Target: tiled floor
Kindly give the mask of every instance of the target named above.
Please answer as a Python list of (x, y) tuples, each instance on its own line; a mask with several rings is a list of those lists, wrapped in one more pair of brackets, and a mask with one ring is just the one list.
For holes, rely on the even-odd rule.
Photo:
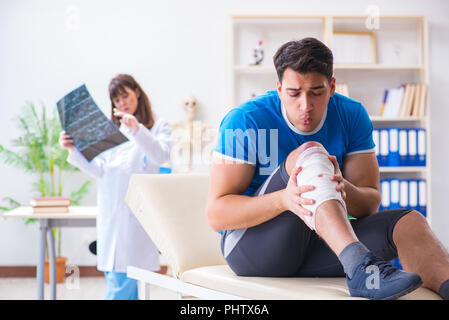
[[(70, 278), (66, 279), (64, 283), (57, 284), (57, 299), (62, 300), (102, 300), (104, 297), (106, 286), (104, 277), (81, 277), (78, 281)], [(34, 300), (37, 296), (37, 284), (35, 278), (0, 278), (0, 300)], [(166, 300), (178, 299), (178, 293), (154, 286), (150, 286), (150, 299), (159, 300)], [(49, 299), (50, 295), (50, 288), (48, 284), (45, 285), (44, 293), (45, 299)]]

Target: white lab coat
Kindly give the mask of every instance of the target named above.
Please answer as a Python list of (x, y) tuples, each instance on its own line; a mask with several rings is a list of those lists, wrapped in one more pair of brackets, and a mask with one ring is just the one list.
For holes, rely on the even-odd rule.
[(89, 163), (79, 151), (69, 152), (68, 162), (94, 177), (98, 178), (99, 183), (97, 200), (98, 214), (96, 223), (97, 231), (97, 270), (104, 271), (125, 272), (128, 265), (154, 271), (160, 268), (158, 251), (154, 244), (127, 205), (125, 199), (131, 175), (137, 173), (158, 173), (160, 165), (169, 159), (171, 128), (167, 121), (161, 118), (156, 120), (154, 126), (149, 130), (140, 124), (139, 130), (135, 133), (124, 125), (120, 126), (120, 131), (130, 140), (100, 154)]

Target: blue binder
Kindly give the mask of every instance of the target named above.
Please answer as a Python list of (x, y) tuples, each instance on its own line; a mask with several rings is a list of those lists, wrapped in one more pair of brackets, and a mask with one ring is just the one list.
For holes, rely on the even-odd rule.
[(401, 128), (398, 133), (399, 147), (399, 165), (402, 166), (407, 166), (408, 162), (408, 133), (407, 129), (403, 128)]
[(388, 162), (388, 166), (394, 167), (399, 166), (400, 162), (399, 155), (399, 143), (398, 128), (390, 128), (388, 129), (389, 139), (389, 147)]
[(427, 214), (427, 184), (426, 180), (422, 179), (418, 181), (418, 211), (424, 215), (426, 218)]
[(417, 149), (417, 129), (411, 128), (409, 129), (408, 130), (408, 166), (415, 166), (418, 164)]
[(410, 180), (409, 181), (409, 204), (408, 209), (416, 210), (420, 209), (418, 207), (418, 180), (412, 179)]
[(379, 129), (374, 128), (372, 133), (373, 139), (375, 146), (375, 152), (376, 158), (378, 162), (378, 165), (381, 166), (380, 161), (380, 133)]
[(390, 209), (390, 179), (383, 179), (380, 186), (381, 190), (381, 206), (379, 206), (383, 209), (379, 211), (381, 211)]
[(384, 180), (382, 179), (380, 179), (380, 186), (381, 200), (378, 211), (380, 212), (384, 210), (382, 200), (383, 196), (382, 198), (382, 184)]
[(389, 130), (387, 129), (380, 129), (380, 148), (379, 152), (380, 152), (379, 162), (379, 166), (388, 166), (389, 148)]
[(400, 180), (396, 178), (392, 178), (394, 179), (390, 179), (389, 184), (390, 182), (390, 208), (392, 209), (396, 209), (400, 208)]
[(418, 153), (417, 161), (417, 165), (420, 166), (426, 166), (426, 130), (423, 128), (419, 128), (417, 131), (417, 155)]
[(400, 199), (399, 204), (401, 208), (408, 208), (409, 206), (409, 187), (408, 180), (400, 180), (399, 185), (400, 183)]

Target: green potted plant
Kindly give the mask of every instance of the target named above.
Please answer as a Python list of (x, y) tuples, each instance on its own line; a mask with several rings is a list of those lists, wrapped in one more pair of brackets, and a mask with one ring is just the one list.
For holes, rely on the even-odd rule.
[[(57, 113), (56, 108), (53, 109), (52, 117), (48, 118), (45, 105), (42, 105), (41, 112), (38, 114), (36, 107), (32, 102), (27, 101), (23, 107), (21, 115), (17, 117), (21, 133), (20, 136), (12, 140), (12, 144), (16, 151), (5, 148), (0, 144), (0, 156), (5, 164), (13, 166), (24, 171), (25, 173), (33, 175), (36, 179), (32, 186), (32, 191), (37, 197), (55, 196), (59, 196), (63, 195), (63, 172), (78, 171), (78, 169), (67, 162), (68, 151), (64, 149), (60, 148), (58, 141), (61, 127)], [(64, 278), (66, 257), (62, 257), (61, 250), (61, 228), (53, 228), (56, 244), (56, 255), (62, 270), (62, 275), (57, 276), (58, 282), (62, 282)], [(72, 205), (78, 205), (87, 192), (91, 181), (86, 181), (80, 188), (67, 195), (71, 200)], [(3, 200), (7, 205), (0, 206), (0, 211), (8, 211), (23, 204), (9, 197), (4, 197)], [(29, 224), (37, 219), (27, 219), (24, 223)], [(56, 272), (60, 274), (61, 270)]]

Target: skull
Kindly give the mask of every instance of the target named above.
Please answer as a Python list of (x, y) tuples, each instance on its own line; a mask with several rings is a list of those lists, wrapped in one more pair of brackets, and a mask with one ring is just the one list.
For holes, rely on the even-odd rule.
[(187, 113), (187, 117), (189, 121), (192, 121), (194, 117), (197, 108), (197, 104), (196, 97), (194, 96), (184, 96), (182, 100), (184, 109)]

